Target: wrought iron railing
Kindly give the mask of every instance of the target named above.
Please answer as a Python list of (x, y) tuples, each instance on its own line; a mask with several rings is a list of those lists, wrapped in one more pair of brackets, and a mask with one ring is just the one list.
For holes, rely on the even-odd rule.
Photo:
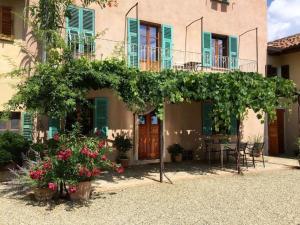
[[(144, 45), (137, 46), (137, 45), (126, 45), (122, 42), (103, 39), (98, 39), (94, 40), (90, 39), (91, 43), (85, 40), (80, 49), (78, 39), (74, 38), (75, 42), (74, 41), (70, 43), (71, 48), (73, 51), (74, 57), (79, 57), (84, 56), (93, 59), (102, 59), (114, 57), (126, 60), (129, 65), (131, 64), (138, 65), (142, 71), (143, 70), (159, 71), (166, 68), (171, 69), (178, 70), (201, 71), (214, 71), (227, 72), (235, 70), (239, 70), (245, 72), (256, 72), (256, 60), (240, 59), (234, 57), (205, 54), (204, 55), (199, 52), (195, 52), (173, 49), (164, 49), (160, 47), (155, 47)], [(167, 57), (170, 62), (169, 64), (165, 63)], [(134, 64), (130, 61), (136, 62)]]

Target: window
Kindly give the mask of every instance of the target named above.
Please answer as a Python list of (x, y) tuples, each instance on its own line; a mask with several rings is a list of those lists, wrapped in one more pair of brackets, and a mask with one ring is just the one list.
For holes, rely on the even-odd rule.
[(21, 123), (21, 113), (19, 112), (12, 112), (10, 116), (7, 120), (1, 120), (0, 123), (0, 132), (3, 132), (7, 130), (14, 132), (18, 132), (20, 131)]
[(9, 39), (13, 37), (13, 20), (12, 9), (9, 7), (0, 6), (0, 38), (9, 38)]
[(224, 36), (216, 35), (212, 35), (212, 54), (213, 56), (212, 61), (213, 67), (226, 68), (228, 67), (228, 37)]
[(88, 55), (94, 53), (95, 47), (94, 39), (95, 33), (95, 28), (94, 10), (72, 6), (68, 8), (67, 24), (67, 28), (68, 42), (72, 51), (77, 54), (81, 54)]
[(283, 65), (281, 68), (281, 74), (282, 78), (289, 79), (290, 79), (289, 65)]

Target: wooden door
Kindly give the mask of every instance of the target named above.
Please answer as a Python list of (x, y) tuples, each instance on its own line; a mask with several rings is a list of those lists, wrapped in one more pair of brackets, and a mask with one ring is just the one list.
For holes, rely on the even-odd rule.
[(276, 113), (277, 115), (277, 119), (269, 124), (268, 129), (269, 149), (269, 154), (272, 155), (277, 155), (280, 153), (284, 153), (285, 149), (284, 148), (285, 144), (284, 143), (284, 116), (285, 110), (281, 109), (278, 109)]
[(158, 118), (154, 113), (150, 113), (150, 114), (139, 116), (139, 145), (138, 150), (139, 160), (146, 160), (157, 159), (159, 158), (160, 150), (160, 122)]

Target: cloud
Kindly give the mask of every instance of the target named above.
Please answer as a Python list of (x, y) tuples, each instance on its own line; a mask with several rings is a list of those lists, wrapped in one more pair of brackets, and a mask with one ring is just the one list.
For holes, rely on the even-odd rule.
[(300, 33), (300, 0), (273, 0), (270, 5), (268, 11), (268, 37), (269, 41), (288, 36), (296, 33)]

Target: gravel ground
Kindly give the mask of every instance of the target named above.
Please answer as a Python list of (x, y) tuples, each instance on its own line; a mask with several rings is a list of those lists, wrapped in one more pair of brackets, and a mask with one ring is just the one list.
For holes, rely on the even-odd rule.
[(300, 224), (300, 170), (291, 170), (269, 171), (256, 174), (249, 174), (242, 176), (235, 175), (229, 176), (202, 176), (198, 179), (184, 180), (179, 181), (174, 184), (151, 184), (144, 186), (133, 187), (118, 191), (94, 194), (91, 202), (84, 204), (63, 203), (59, 204), (54, 203), (42, 206), (27, 199), (20, 199), (16, 197), (0, 196), (0, 225), (12, 225), (35, 224), (42, 225), (46, 224), (53, 225), (61, 224), (65, 225), (70, 224), (90, 225), (95, 224), (164, 224), (216, 224), (229, 225), (250, 224), (262, 225), (272, 224), (277, 225)]

